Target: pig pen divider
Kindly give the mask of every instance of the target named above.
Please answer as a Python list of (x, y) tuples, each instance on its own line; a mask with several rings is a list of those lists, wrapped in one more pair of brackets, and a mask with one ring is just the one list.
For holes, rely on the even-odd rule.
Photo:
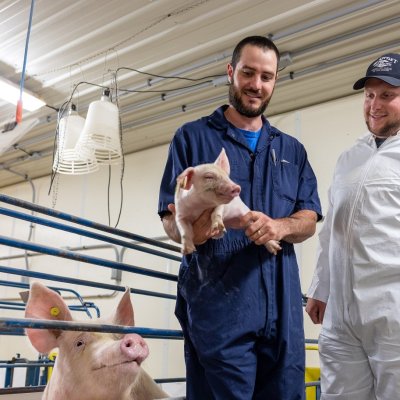
[[(180, 262), (181, 257), (172, 253), (180, 253), (180, 248), (166, 243), (114, 228), (8, 196), (0, 194), (0, 201), (13, 206), (13, 209), (0, 206), (0, 214), (13, 219), (25, 221), (60, 231), (64, 231), (80, 237), (92, 239), (108, 244), (103, 247), (117, 248), (117, 261), (110, 260), (96, 256), (79, 253), (70, 248), (62, 248), (25, 241), (17, 238), (0, 235), (0, 244), (9, 248), (23, 249), (23, 253), (20, 257), (49, 256), (112, 269), (112, 279), (121, 284), (122, 271), (130, 273), (163, 280), (172, 283), (177, 283), (177, 275), (171, 273), (148, 268), (144, 268), (121, 261), (127, 249), (133, 250), (153, 256), (160, 257), (164, 260)], [(122, 326), (114, 325), (18, 318), (13, 317), (0, 317), (0, 334), (21, 334), (26, 328), (39, 329), (53, 329), (108, 332), (121, 334), (136, 333), (146, 338), (174, 340), (183, 340), (182, 334), (180, 330)], [(27, 289), (30, 285), (26, 283), (29, 279), (45, 280), (53, 282), (108, 290), (114, 292), (124, 292), (126, 288), (124, 285), (88, 280), (33, 270), (29, 268), (0, 265), (0, 273), (9, 276), (21, 277), (21, 282), (0, 281), (1, 284), (15, 288)], [(9, 372), (13, 368), (27, 367), (27, 369), (53, 366), (48, 359), (34, 361), (20, 362), (12, 364), (0, 362), (0, 368), (6, 368)], [(130, 293), (168, 300), (175, 300), (176, 296), (172, 294), (138, 288), (130, 288)], [(185, 382), (185, 377), (156, 379), (159, 383), (178, 382)], [(19, 311), (24, 309), (24, 303), (15, 303), (13, 311)], [(31, 211), (30, 214), (15, 210), (16, 206)], [(44, 214), (54, 220), (49, 220), (35, 215), (37, 213)], [(96, 249), (96, 246), (82, 246), (81, 250)], [(15, 259), (19, 256), (0, 257), (1, 260)], [(44, 385), (45, 381), (36, 379), (36, 385)], [(57, 222), (54, 219), (67, 220), (68, 224)], [(4, 301), (3, 308), (8, 307), (8, 302)], [(35, 372), (34, 377), (38, 378), (39, 373)], [(12, 382), (8, 381), (8, 386), (12, 386)], [(158, 249), (148, 248), (149, 245)], [(68, 268), (62, 268), (68, 272)]]
[[(97, 318), (101, 317), (100, 316), (100, 311), (98, 307), (92, 302), (88, 302), (84, 301), (81, 295), (76, 291), (72, 289), (50, 286), (48, 287), (52, 289), (57, 292), (61, 295), (61, 292), (67, 292), (72, 294), (78, 300), (79, 304), (77, 305), (70, 305), (68, 306), (71, 311), (81, 311), (86, 313), (89, 318), (93, 318), (91, 313), (89, 309), (93, 308), (95, 310)], [(7, 301), (0, 301), (0, 309), (7, 309), (25, 311), (25, 302)], [(0, 286), (4, 286), (17, 288), (24, 289), (28, 291), (30, 287), (28, 283), (11, 282), (0, 280)]]
[[(101, 267), (110, 268), (112, 273), (110, 278), (121, 284), (122, 272), (139, 275), (162, 280), (172, 283), (177, 283), (177, 275), (165, 272), (133, 265), (122, 261), (126, 252), (131, 250), (158, 257), (169, 262), (177, 262), (181, 260), (179, 247), (95, 222), (8, 196), (0, 193), (0, 202), (28, 210), (30, 214), (8, 208), (0, 207), (0, 214), (18, 220), (24, 221), (95, 240), (101, 241), (102, 245), (95, 245), (60, 247), (49, 246), (0, 235), (0, 244), (9, 248), (16, 248), (24, 250), (23, 254), (0, 257), (0, 261), (13, 260), (20, 258), (47, 256), (76, 261)], [(183, 340), (182, 332), (178, 330), (119, 326), (113, 325), (31, 319), (0, 317), (0, 335), (17, 334), (27, 328), (38, 329), (54, 329), (84, 331), (99, 331), (124, 334), (129, 333), (136, 333), (146, 338), (168, 340)], [(0, 264), (0, 274), (19, 276), (24, 280), (34, 279), (105, 290), (115, 293), (125, 291), (124, 285), (95, 281), (33, 270), (26, 268), (15, 268)], [(0, 361), (0, 370), (4, 368), (11, 372), (15, 368), (26, 367), (30, 377), (25, 389), (28, 391), (43, 388), (46, 383), (47, 370), (53, 366), (53, 362), (46, 357), (33, 361), (17, 360), (14, 365)], [(130, 293), (168, 300), (175, 300), (176, 296), (172, 294), (138, 288), (130, 288)], [(99, 250), (103, 248), (113, 249), (116, 254), (116, 262), (95, 256), (83, 254), (76, 251), (88, 251)], [(154, 380), (159, 383), (167, 383), (184, 382), (186, 378), (158, 378)], [(45, 219), (33, 214), (38, 213), (43, 214), (49, 217), (67, 222), (67, 224)], [(306, 382), (306, 387), (315, 386), (319, 391), (319, 381)], [(30, 285), (20, 283), (14, 287), (26, 288)], [(11, 390), (12, 381), (8, 380), (8, 385)], [(41, 367), (42, 373), (40, 377), (38, 371)], [(78, 225), (89, 229), (83, 229), (74, 225)], [(19, 391), (25, 388), (14, 388)], [(149, 245), (160, 250), (147, 247)], [(319, 398), (319, 394), (312, 398)], [(307, 400), (311, 398), (307, 394)], [(14, 311), (19, 311), (22, 307)]]

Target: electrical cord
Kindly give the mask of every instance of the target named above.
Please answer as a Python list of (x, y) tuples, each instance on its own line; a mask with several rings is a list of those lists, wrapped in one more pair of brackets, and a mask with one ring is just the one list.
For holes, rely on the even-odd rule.
[[(198, 78), (189, 78), (178, 76), (170, 76), (155, 74), (128, 67), (119, 67), (114, 73), (115, 98), (119, 111), (119, 93), (123, 92), (132, 93), (165, 93), (198, 86), (213, 82), (208, 78), (217, 78), (227, 75), (225, 74), (219, 74), (206, 76)], [(181, 86), (176, 88), (160, 90), (147, 89), (143, 90), (135, 90), (127, 88), (118, 88), (118, 72), (122, 70), (128, 70), (141, 74), (158, 78), (183, 80), (193, 82), (199, 82), (192, 85)], [(56, 155), (58, 150), (59, 126), (59, 122), (69, 108), (72, 102), (72, 100), (78, 87), (85, 84), (95, 86), (106, 90), (110, 90), (110, 87), (86, 81), (79, 81), (74, 87), (68, 99), (58, 108), (46, 104), (46, 106), (58, 112), (53, 148), (53, 154), (52, 165), (54, 165)], [(120, 192), (121, 194), (119, 211), (115, 227), (118, 226), (122, 212), (123, 206), (123, 181), (125, 166), (125, 158), (122, 150), (122, 161), (120, 183)], [(110, 197), (111, 177), (111, 166), (109, 166), (108, 191), (107, 200), (108, 218), (109, 226), (111, 226)], [(48, 194), (50, 195), (57, 173), (54, 168), (52, 169)], [(122, 125), (121, 116), (119, 112), (119, 128), (121, 148), (123, 150)]]
[[(115, 73), (114, 78), (114, 82), (116, 97), (116, 103), (118, 108), (119, 126), (120, 141), (121, 145), (122, 161), (121, 169), (120, 184), (120, 206), (116, 224), (115, 228), (118, 226), (122, 212), (123, 206), (124, 193), (123, 188), (123, 180), (125, 169), (125, 157), (123, 151), (123, 144), (122, 125), (122, 121), (120, 111), (118, 91), (117, 73)], [(110, 209), (109, 212), (110, 214)]]
[(116, 70), (116, 74), (121, 70), (127, 70), (154, 77), (166, 79), (175, 79), (191, 81), (197, 81), (224, 76), (227, 74), (223, 74), (211, 75), (199, 78), (189, 78), (178, 76), (168, 76), (155, 74), (128, 67), (120, 67)]
[(119, 90), (120, 92), (137, 93), (160, 93), (171, 92), (183, 89), (190, 88), (203, 85), (205, 83), (212, 83), (212, 80), (208, 80), (202, 82), (191, 85), (188, 85), (180, 87), (168, 89), (158, 90), (146, 89), (142, 90), (128, 89), (120, 88)]

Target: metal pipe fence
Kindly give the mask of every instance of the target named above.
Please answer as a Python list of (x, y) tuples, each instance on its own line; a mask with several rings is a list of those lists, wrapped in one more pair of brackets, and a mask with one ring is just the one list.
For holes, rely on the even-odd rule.
[[(69, 225), (6, 208), (0, 206), (0, 214), (12, 218), (21, 220), (92, 239), (107, 243), (111, 246), (119, 246), (124, 250), (129, 249), (159, 257), (168, 261), (180, 261), (180, 256), (172, 253), (181, 251), (178, 247), (118, 229), (113, 228), (74, 216), (0, 194), (0, 201), (18, 207), (43, 214), (50, 217), (67, 221)], [(182, 332), (178, 330), (120, 326), (107, 324), (42, 320), (35, 319), (0, 317), (0, 334), (9, 335), (23, 335), (25, 329), (49, 329), (115, 333), (120, 334), (136, 333), (145, 338), (169, 340), (182, 340)], [(57, 257), (62, 259), (73, 260), (101, 267), (110, 268), (114, 271), (123, 271), (169, 282), (177, 282), (177, 276), (172, 274), (121, 262), (109, 260), (91, 255), (82, 254), (69, 249), (53, 247), (0, 235), (0, 244), (13, 248), (18, 248), (30, 253)], [(81, 286), (109, 290), (115, 292), (124, 292), (126, 287), (103, 282), (97, 282), (66, 276), (0, 265), (0, 273), (28, 278)], [(54, 365), (49, 360), (44, 358), (37, 361), (31, 361), (17, 358), (13, 363), (0, 362), (0, 368), (6, 368), (6, 386), (11, 387), (14, 368), (27, 368), (27, 386), (37, 385), (39, 387), (46, 383), (47, 369)], [(177, 296), (171, 294), (131, 287), (130, 292), (136, 294), (170, 300), (175, 300)], [(14, 311), (24, 310), (25, 303), (0, 301), (0, 308), (10, 307)], [(0, 280), (1, 285), (25, 289), (29, 288), (29, 284)], [(173, 378), (155, 379), (160, 382), (183, 382), (185, 378)], [(79, 293), (71, 289), (70, 291), (81, 300), (81, 308), (85, 303)], [(91, 229), (77, 228), (74, 223)], [(147, 246), (150, 246), (170, 251), (160, 251)], [(134, 244), (120, 237), (135, 241)], [(48, 286), (53, 289), (69, 290)], [(145, 245), (137, 245), (138, 241)], [(2, 257), (3, 262), (8, 257)]]
[[(8, 217), (26, 221), (99, 241), (113, 247), (121, 246), (121, 256), (115, 261), (76, 252), (70, 248), (58, 248), (0, 235), (0, 244), (9, 247), (23, 249), (27, 254), (52, 256), (67, 260), (73, 260), (101, 267), (110, 268), (120, 276), (122, 271), (176, 283), (178, 278), (175, 274), (167, 273), (122, 262), (123, 255), (128, 249), (158, 257), (169, 261), (180, 261), (180, 255), (170, 254), (180, 252), (180, 248), (175, 246), (91, 221), (75, 216), (0, 194), (0, 202), (29, 210), (35, 213), (40, 213), (52, 218), (68, 222), (68, 225), (6, 208), (0, 206), (0, 214)], [(49, 329), (114, 333), (121, 334), (136, 333), (145, 338), (168, 340), (182, 340), (183, 336), (180, 330), (146, 328), (147, 327), (131, 327), (98, 323), (70, 322), (20, 318), (10, 318), (0, 317), (0, 334), (9, 335), (23, 335), (25, 329)], [(104, 289), (116, 292), (125, 292), (125, 286), (76, 278), (72, 277), (0, 265), (0, 273), (27, 278), (43, 280), (99, 289)], [(4, 368), (8, 371), (6, 385), (12, 386), (12, 371), (16, 368), (27, 368), (27, 390), (43, 390), (48, 372), (54, 363), (47, 358), (42, 358), (35, 361), (30, 361), (16, 358), (13, 363), (0, 361), (0, 369)], [(130, 293), (170, 300), (175, 300), (177, 296), (171, 294), (137, 288), (131, 288)], [(24, 309), (24, 303), (10, 304), (6, 301), (0, 302), (0, 308), (15, 307), (15, 312)], [(315, 387), (315, 398), (319, 399), (320, 392), (319, 381), (306, 382), (306, 388)], [(185, 377), (155, 379), (157, 383), (180, 382), (185, 382)], [(0, 284), (8, 284), (27, 289), (29, 285), (20, 283), (11, 283), (0, 280)], [(316, 344), (317, 340), (308, 339), (305, 343)], [(157, 250), (148, 247), (149, 245), (169, 252)], [(72, 225), (79, 225), (90, 229), (83, 229)], [(17, 392), (24, 388), (14, 388)], [(76, 290), (74, 294), (81, 298)], [(8, 257), (0, 257), (4, 261)], [(82, 298), (81, 307), (85, 303)], [(120, 238), (128, 239), (134, 243)], [(0, 393), (6, 389), (0, 389)]]

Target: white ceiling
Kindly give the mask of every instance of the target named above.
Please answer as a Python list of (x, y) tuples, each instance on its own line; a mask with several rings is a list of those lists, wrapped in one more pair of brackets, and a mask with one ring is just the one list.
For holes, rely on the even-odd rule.
[[(385, 52), (400, 52), (400, 0), (313, 0), (50, 0), (35, 0), (27, 63), (25, 88), (39, 95), (48, 106), (31, 115), (40, 118), (40, 122), (12, 148), (0, 156), (0, 188), (26, 179), (50, 175), (57, 114), (51, 107), (58, 108), (69, 98), (74, 87), (82, 81), (109, 86), (118, 67), (117, 86), (125, 89), (166, 91), (147, 93), (119, 93), (123, 135), (123, 146), (125, 154), (169, 142), (176, 128), (184, 122), (204, 115), (226, 101), (227, 88), (223, 85), (214, 87), (213, 78), (201, 80), (201, 84), (188, 89), (168, 92), (166, 90), (200, 83), (182, 80), (158, 78), (124, 69), (126, 67), (157, 75), (196, 78), (223, 75), (235, 44), (242, 38), (249, 35), (269, 35), (292, 63), (282, 70), (273, 99), (267, 111), (269, 116), (353, 94), (352, 85), (361, 75), (372, 60)], [(23, 62), (30, 7), (29, 0), (0, 0), (0, 76), (19, 84)], [(89, 103), (100, 98), (101, 88), (88, 84), (80, 84), (73, 99), (81, 115), (85, 116)], [(0, 124), (14, 117), (15, 107), (0, 101)], [(25, 112), (23, 118), (30, 118), (29, 113)]]

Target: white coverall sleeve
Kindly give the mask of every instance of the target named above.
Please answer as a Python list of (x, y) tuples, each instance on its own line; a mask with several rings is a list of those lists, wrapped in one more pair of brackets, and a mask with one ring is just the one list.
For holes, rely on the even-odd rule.
[(311, 284), (306, 296), (327, 303), (330, 289), (330, 276), (329, 253), (330, 236), (332, 227), (332, 214), (333, 210), (331, 198), (331, 190), (330, 188), (328, 194), (329, 204), (328, 211), (321, 230), (318, 237), (318, 245), (316, 266)]

